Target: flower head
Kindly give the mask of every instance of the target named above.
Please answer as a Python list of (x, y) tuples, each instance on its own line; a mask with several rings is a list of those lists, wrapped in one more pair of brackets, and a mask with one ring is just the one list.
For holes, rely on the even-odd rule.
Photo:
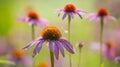
[(33, 44), (37, 43), (37, 45), (34, 50), (33, 53), (33, 57), (38, 53), (39, 53), (42, 47), (45, 42), (48, 42), (48, 45), (51, 52), (53, 52), (57, 60), (59, 57), (59, 50), (61, 52), (63, 57), (65, 56), (64, 53), (64, 48), (69, 52), (73, 54), (74, 52), (73, 46), (65, 39), (61, 38), (61, 34), (59, 30), (60, 29), (55, 28), (57, 27), (47, 26), (49, 27), (44, 28), (41, 33), (41, 36), (31, 42), (26, 46), (22, 49), (27, 49), (33, 45)]
[(43, 27), (47, 26), (48, 25), (48, 21), (46, 19), (42, 18), (39, 17), (38, 13), (32, 10), (28, 12), (26, 16), (27, 17), (22, 17), (18, 18), (18, 21), (25, 22), (27, 22), (31, 25), (35, 25), (42, 28)]
[(49, 67), (48, 63), (43, 61), (44, 62), (39, 62), (37, 65), (37, 67)]
[(19, 65), (28, 66), (32, 65), (32, 58), (26, 55), (25, 54), (22, 50), (16, 49), (14, 49), (10, 54), (8, 57), (9, 60)]
[(27, 21), (38, 20), (39, 18), (39, 17), (37, 13), (32, 11), (31, 10), (28, 14), (29, 20)]
[(24, 57), (24, 52), (20, 50), (14, 50), (12, 53), (13, 57), (18, 58), (20, 59)]
[(58, 11), (60, 15), (61, 12), (64, 12), (64, 14), (62, 18), (64, 20), (68, 14), (70, 17), (71, 18), (73, 19), (74, 18), (74, 14), (76, 14), (82, 19), (81, 13), (82, 14), (83, 13), (87, 13), (83, 10), (80, 10), (76, 8), (73, 4), (66, 4), (64, 8), (63, 9), (59, 9)]
[(98, 16), (103, 17), (108, 15), (108, 11), (106, 9), (102, 8), (98, 10)]
[(85, 44), (86, 43), (79, 41), (81, 42), (78, 42), (77, 46), (80, 48), (82, 48)]
[(101, 17), (102, 19), (103, 17), (104, 22), (105, 22), (109, 19), (116, 20), (113, 16), (109, 15), (108, 9), (107, 11), (105, 8), (101, 8), (96, 12), (98, 13), (91, 13), (87, 15), (87, 19), (92, 20), (95, 22), (99, 21)]
[(73, 4), (68, 4), (64, 7), (64, 11), (69, 13), (70, 12), (75, 12), (76, 8)]
[(41, 32), (41, 37), (42, 35), (43, 39), (52, 41), (53, 40), (59, 40), (61, 36), (61, 34), (59, 30), (55, 27), (47, 27)]

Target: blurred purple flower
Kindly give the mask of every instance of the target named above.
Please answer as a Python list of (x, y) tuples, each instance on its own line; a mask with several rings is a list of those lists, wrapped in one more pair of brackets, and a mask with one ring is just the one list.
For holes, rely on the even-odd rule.
[(31, 57), (25, 55), (25, 53), (21, 50), (15, 49), (14, 51), (13, 49), (13, 53), (12, 51), (8, 57), (9, 60), (13, 62), (17, 65), (22, 65), (26, 67), (27, 66), (32, 66), (32, 62), (33, 64), (32, 60), (33, 61)]
[(90, 21), (94, 20), (92, 21), (97, 22), (99, 21), (101, 17), (103, 17), (104, 23), (109, 19), (116, 21), (114, 20), (116, 20), (115, 17), (114, 17), (108, 14), (110, 13), (104, 8), (100, 8), (97, 13), (91, 13), (86, 16), (86, 18), (90, 20)]
[(43, 18), (39, 18), (39, 15), (34, 11), (29, 11), (26, 17), (20, 17), (19, 16), (18, 21), (24, 22), (27, 22), (31, 25), (35, 25), (42, 28), (48, 26), (48, 20), (47, 20)]
[(49, 26), (44, 29), (43, 30), (41, 33), (41, 37), (39, 37), (36, 39), (32, 41), (26, 46), (22, 49), (27, 49), (33, 45), (33, 44), (37, 43), (37, 45), (34, 50), (33, 54), (33, 58), (37, 53), (39, 53), (44, 43), (47, 41), (48, 43), (49, 48), (51, 52), (53, 52), (57, 60), (59, 57), (59, 50), (61, 52), (63, 57), (64, 57), (64, 48), (69, 52), (73, 54), (74, 52), (73, 46), (65, 39), (61, 38), (61, 32), (55, 27)]
[(76, 7), (72, 4), (68, 4), (66, 5), (65, 6), (65, 7), (61, 9), (59, 9), (56, 11), (60, 14), (57, 15), (59, 16), (62, 11), (64, 14), (62, 18), (64, 20), (68, 14), (69, 16), (70, 14), (70, 18), (74, 19), (74, 14), (76, 14), (82, 19), (81, 13), (82, 14), (86, 13), (86, 11), (78, 9), (76, 9)]

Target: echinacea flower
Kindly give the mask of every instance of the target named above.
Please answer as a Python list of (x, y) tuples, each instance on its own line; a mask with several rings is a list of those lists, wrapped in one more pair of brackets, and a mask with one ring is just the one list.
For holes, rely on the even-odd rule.
[(31, 25), (35, 25), (39, 27), (44, 27), (48, 25), (48, 21), (46, 19), (42, 18), (40, 18), (37, 12), (31, 10), (31, 11), (28, 12), (26, 16), (27, 17), (21, 17), (17, 19), (22, 22), (27, 22)]
[(90, 21), (94, 20), (92, 21), (97, 22), (101, 19), (99, 18), (103, 18), (104, 23), (109, 19), (115, 20), (115, 18), (113, 16), (109, 15), (108, 9), (107, 11), (105, 8), (101, 8), (96, 12), (98, 13), (91, 13), (87, 15), (87, 19), (92, 20)]
[(41, 35), (41, 36), (36, 39), (32, 41), (26, 46), (22, 49), (26, 49), (30, 48), (33, 44), (37, 43), (37, 44), (33, 52), (33, 57), (40, 52), (40, 51), (42, 47), (45, 42), (48, 42), (48, 45), (51, 52), (53, 52), (57, 60), (59, 57), (59, 50), (61, 52), (63, 57), (64, 57), (64, 48), (69, 52), (73, 54), (74, 52), (73, 46), (65, 39), (63, 38), (61, 38), (61, 31), (60, 33), (59, 29), (55, 28), (57, 27), (48, 26), (42, 30)]
[(32, 58), (26, 55), (25, 54), (22, 50), (16, 49), (14, 49), (10, 54), (8, 57), (8, 59), (16, 64), (16, 66), (19, 65), (23, 65), (24, 67), (29, 66), (31, 66), (33, 62), (31, 61), (33, 61)]
[(81, 14), (86, 13), (84, 10), (77, 9), (73, 4), (66, 4), (64, 8), (58, 10), (59, 16), (62, 11), (64, 14), (62, 18), (64, 20), (68, 14), (70, 17), (71, 18), (73, 19), (74, 18), (74, 14), (77, 14), (82, 20), (82, 18)]

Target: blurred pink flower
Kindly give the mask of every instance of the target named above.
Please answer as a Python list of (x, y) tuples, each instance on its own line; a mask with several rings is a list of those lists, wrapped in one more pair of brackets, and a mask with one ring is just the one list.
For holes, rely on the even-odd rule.
[[(113, 42), (111, 41), (107, 41), (107, 42), (103, 44), (102, 49), (103, 47), (102, 52), (104, 53), (102, 53), (104, 57), (111, 59), (114, 59), (116, 55), (115, 54), (115, 46)], [(90, 48), (94, 51), (99, 51), (100, 49), (100, 43), (92, 43), (90, 46)]]
[(40, 18), (38, 14), (34, 11), (29, 11), (26, 17), (20, 17), (19, 16), (18, 21), (24, 22), (28, 22), (30, 26), (31, 25), (35, 25), (41, 28), (45, 27), (49, 25), (48, 20), (44, 19), (45, 18)]
[(60, 14), (58, 14), (59, 16), (62, 11), (64, 14), (62, 18), (63, 21), (65, 19), (67, 15), (70, 15), (70, 18), (74, 19), (74, 14), (77, 14), (82, 20), (82, 18), (81, 14), (86, 13), (86, 11), (78, 9), (76, 9), (76, 7), (72, 4), (69, 4), (65, 5), (65, 7), (61, 9), (59, 9), (56, 11)]
[(86, 18), (90, 20), (91, 21), (98, 22), (99, 21), (101, 17), (103, 17), (104, 23), (109, 19), (116, 21), (114, 20), (116, 20), (115, 17), (114, 17), (108, 14), (110, 13), (104, 8), (100, 8), (97, 12), (98, 13), (91, 13), (86, 16)]
[(114, 42), (110, 41), (107, 41), (105, 44), (104, 56), (110, 59), (114, 59), (116, 55), (115, 54), (115, 46)]

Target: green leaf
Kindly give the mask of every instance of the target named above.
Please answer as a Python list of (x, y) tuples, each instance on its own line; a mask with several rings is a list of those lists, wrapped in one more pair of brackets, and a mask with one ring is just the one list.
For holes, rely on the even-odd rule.
[(14, 65), (15, 63), (4, 59), (0, 59), (0, 64), (10, 64)]

